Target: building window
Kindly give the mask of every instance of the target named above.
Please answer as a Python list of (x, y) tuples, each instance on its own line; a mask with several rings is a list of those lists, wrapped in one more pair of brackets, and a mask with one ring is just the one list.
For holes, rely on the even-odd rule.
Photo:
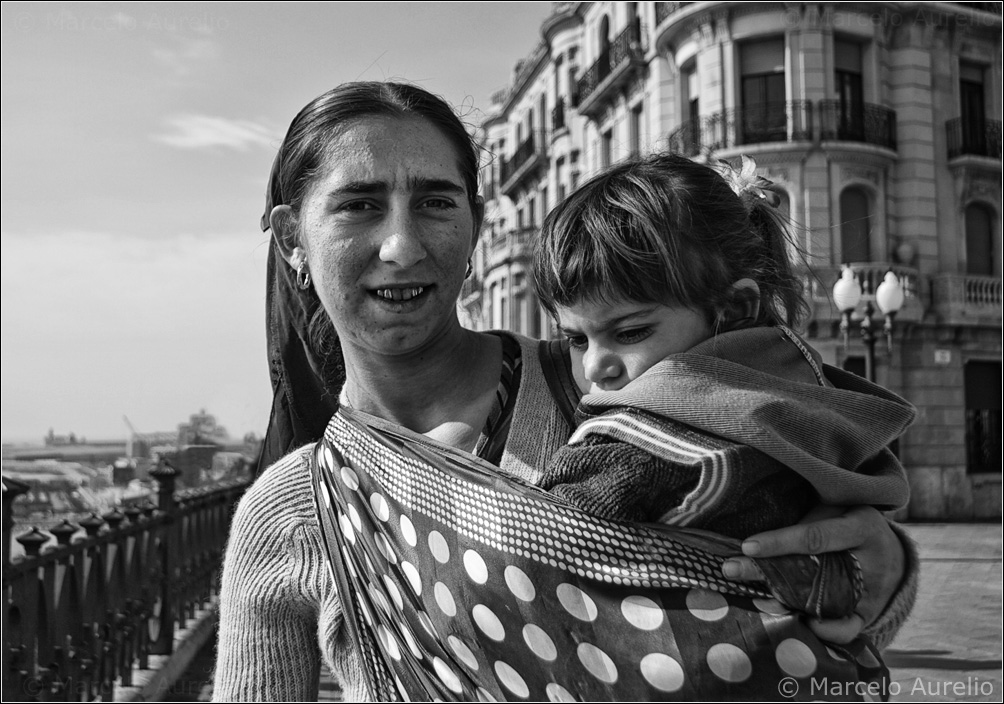
[(867, 262), (871, 260), (870, 237), (870, 204), (868, 195), (862, 188), (851, 187), (844, 190), (840, 195), (841, 243), (841, 259), (842, 263)]
[(964, 154), (986, 154), (986, 132), (985, 91), (984, 82), (985, 68), (980, 65), (962, 62), (960, 66), (960, 111), (962, 131), (962, 145)]
[(484, 322), (485, 320), (489, 329), (497, 329), (494, 318), (494, 314), (496, 306), (497, 288), (497, 284), (492, 283), (489, 288), (489, 294), (485, 303), (485, 309)]
[(972, 361), (965, 364), (966, 441), (967, 473), (1000, 473), (1002, 465), (1001, 440), (1001, 427), (1002, 423), (1000, 390), (1002, 382), (1002, 367), (1000, 362), (992, 361)]
[(640, 154), (641, 148), (641, 134), (642, 124), (643, 104), (640, 103), (632, 109), (630, 113), (629, 130), (629, 138), (630, 152), (631, 156), (636, 156)]
[(509, 324), (507, 305), (507, 301), (509, 292), (506, 289), (506, 279), (503, 277), (500, 281), (499, 289), (498, 312), (499, 317), (496, 326), (497, 329), (510, 329)]
[(987, 206), (977, 203), (969, 205), (965, 211), (966, 265), (966, 273), (974, 275), (987, 276), (1000, 276), (999, 261), (995, 255), (993, 243), (993, 228), (994, 214)]
[(536, 223), (536, 198), (531, 197), (528, 202), (527, 212), (528, 216), (528, 226), (531, 228), (535, 227)]
[(864, 141), (864, 117), (862, 59), (861, 45), (837, 39), (834, 44), (835, 84), (837, 93), (838, 115), (838, 133), (845, 139)]
[(737, 144), (780, 141), (785, 141), (787, 137), (787, 123), (785, 103), (784, 38), (777, 38), (747, 43), (741, 46), (741, 88), (742, 118), (740, 122), (741, 134), (736, 136)]
[(612, 128), (602, 133), (601, 137), (600, 160), (600, 168), (607, 168), (612, 162), (612, 145), (613, 137)]

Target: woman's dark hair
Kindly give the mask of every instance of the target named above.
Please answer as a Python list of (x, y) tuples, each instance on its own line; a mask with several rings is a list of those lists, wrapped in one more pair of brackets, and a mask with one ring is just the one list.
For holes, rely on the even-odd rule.
[[(442, 99), (417, 86), (398, 83), (354, 82), (340, 85), (312, 100), (293, 119), (274, 159), (266, 193), (265, 210), (261, 220), (262, 231), (268, 231), (270, 213), (275, 206), (288, 205), (297, 214), (312, 180), (318, 176), (333, 148), (335, 139), (354, 120), (374, 116), (424, 119), (436, 127), (454, 148), (472, 212), (478, 210), (479, 147), (449, 104)], [(325, 364), (335, 364), (339, 358), (336, 333), (314, 290), (310, 288), (296, 291), (309, 317), (308, 340), (315, 354)], [(327, 378), (334, 378), (340, 370), (318, 370)]]
[[(657, 154), (623, 161), (586, 182), (546, 217), (534, 251), (533, 279), (540, 302), (554, 316), (557, 306), (567, 307), (583, 300), (594, 301), (628, 300), (677, 305), (704, 311), (710, 324), (719, 331), (754, 326), (797, 325), (809, 310), (802, 296), (803, 286), (790, 261), (789, 248), (794, 246), (781, 215), (754, 189), (737, 193), (717, 170), (675, 154)], [(756, 282), (760, 291), (758, 312), (754, 319), (743, 318), (748, 301), (742, 290), (735, 291), (731, 285), (744, 277)]]

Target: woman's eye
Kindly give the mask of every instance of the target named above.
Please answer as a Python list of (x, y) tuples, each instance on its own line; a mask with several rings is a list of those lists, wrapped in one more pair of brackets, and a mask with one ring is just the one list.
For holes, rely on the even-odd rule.
[(435, 197), (437, 198), (430, 198), (423, 202), (421, 207), (433, 209), (451, 209), (456, 207), (455, 202), (449, 199)]
[(362, 212), (372, 210), (376, 208), (375, 204), (368, 201), (350, 201), (339, 206), (339, 210), (351, 212)]
[(641, 327), (622, 331), (617, 334), (617, 341), (623, 344), (633, 344), (641, 341), (649, 337), (653, 331), (651, 327)]

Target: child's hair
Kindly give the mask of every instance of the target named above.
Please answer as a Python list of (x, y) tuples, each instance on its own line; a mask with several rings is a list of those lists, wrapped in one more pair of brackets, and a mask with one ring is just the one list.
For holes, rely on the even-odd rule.
[[(745, 160), (742, 175), (729, 171), (735, 190), (719, 171), (681, 156), (667, 153), (632, 159), (617, 164), (586, 182), (547, 216), (535, 246), (533, 276), (539, 299), (548, 312), (580, 302), (630, 300), (682, 306), (704, 311), (715, 331), (782, 324), (794, 327), (809, 311), (802, 295), (803, 285), (789, 259), (788, 246), (794, 247), (782, 216), (767, 202), (767, 194), (750, 181), (747, 188), (739, 185), (755, 165)], [(750, 299), (730, 287), (743, 277), (755, 281), (760, 290), (758, 314), (752, 319), (743, 316)]]

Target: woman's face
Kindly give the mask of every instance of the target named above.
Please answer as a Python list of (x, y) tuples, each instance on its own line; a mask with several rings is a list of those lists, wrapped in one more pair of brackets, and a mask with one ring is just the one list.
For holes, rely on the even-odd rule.
[(454, 148), (438, 129), (422, 118), (371, 117), (353, 121), (332, 143), (325, 167), (309, 187), (299, 214), (298, 242), (309, 268), (313, 284), (345, 348), (392, 355), (418, 351), (458, 327), (456, 302), (480, 224), (481, 214), (472, 212)]

